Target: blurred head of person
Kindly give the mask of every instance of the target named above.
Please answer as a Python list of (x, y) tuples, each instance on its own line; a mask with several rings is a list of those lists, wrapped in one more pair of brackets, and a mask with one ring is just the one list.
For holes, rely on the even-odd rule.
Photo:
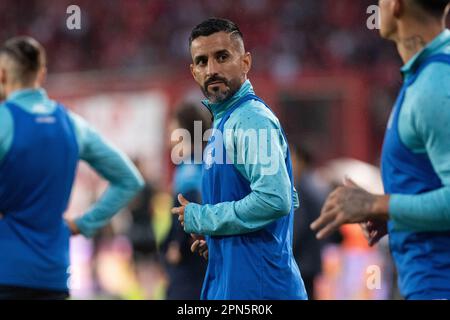
[[(176, 146), (182, 144), (180, 149), (183, 154), (181, 155), (183, 158), (190, 157), (192, 152), (194, 152), (197, 143), (199, 149), (202, 150), (204, 146), (203, 136), (207, 130), (211, 128), (211, 114), (206, 109), (191, 103), (183, 103), (177, 107), (171, 120), (168, 127), (170, 136), (173, 137), (173, 133), (177, 130), (184, 130), (189, 133), (190, 139), (175, 140), (171, 138), (171, 146), (172, 150)], [(200, 138), (195, 136), (197, 127), (197, 134), (201, 134)], [(183, 135), (175, 134), (174, 137), (180, 137)], [(199, 141), (195, 141), (194, 138), (199, 138)]]
[[(408, 34), (412, 37), (408, 40), (413, 42), (414, 31), (421, 35), (428, 30), (433, 34), (440, 33), (445, 27), (446, 17), (448, 13), (450, 0), (379, 0), (380, 16), (380, 33), (382, 37), (397, 42), (403, 41), (402, 34)], [(421, 40), (416, 37), (416, 41)], [(433, 39), (423, 39), (424, 41)], [(424, 32), (417, 32), (421, 30)]]
[(46, 71), (46, 55), (45, 50), (40, 43), (30, 37), (15, 37), (6, 41), (0, 48), (0, 100), (6, 99), (12, 92), (20, 89), (33, 88), (39, 88), (45, 79)]
[(293, 169), (294, 175), (297, 181), (298, 182), (302, 175), (311, 165), (313, 161), (311, 153), (310, 153), (306, 147), (292, 144), (290, 144), (289, 149), (290, 147), (292, 165)]
[(212, 103), (220, 103), (232, 97), (239, 89), (246, 79), (251, 67), (251, 54), (245, 51), (243, 36), (237, 25), (231, 21), (224, 19), (210, 18), (197, 25), (192, 31), (189, 40), (189, 44), (192, 61), (190, 66), (191, 72), (196, 82), (198, 83), (207, 99)]

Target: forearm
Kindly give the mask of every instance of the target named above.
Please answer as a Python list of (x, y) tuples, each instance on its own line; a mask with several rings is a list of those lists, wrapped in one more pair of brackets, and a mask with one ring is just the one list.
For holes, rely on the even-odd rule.
[[(273, 199), (270, 195), (265, 201), (263, 196), (255, 192), (251, 192), (249, 195), (238, 201), (225, 202), (214, 205), (202, 205), (190, 203), (185, 210), (185, 231), (189, 233), (193, 233), (205, 235), (219, 236), (243, 234), (260, 230), (277, 219), (289, 213), (291, 204), (290, 199)], [(281, 203), (286, 201), (288, 203)]]
[(421, 232), (432, 231), (441, 231), (450, 230), (450, 187), (445, 187), (425, 193), (413, 195), (395, 194), (391, 195), (389, 206), (390, 219), (394, 222), (394, 227), (399, 230), (409, 230)]
[(98, 230), (106, 225), (116, 213), (126, 206), (129, 201), (134, 197), (140, 188), (138, 184), (133, 188), (125, 188), (115, 185), (111, 185), (105, 192), (95, 205), (91, 208), (81, 217), (75, 220), (75, 222), (81, 234), (87, 237), (92, 237)]

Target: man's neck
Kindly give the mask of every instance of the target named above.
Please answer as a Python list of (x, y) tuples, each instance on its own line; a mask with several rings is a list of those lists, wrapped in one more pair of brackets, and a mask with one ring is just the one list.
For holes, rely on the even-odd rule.
[(20, 90), (37, 89), (39, 88), (39, 85), (36, 83), (32, 84), (34, 85), (25, 85), (19, 84), (11, 85), (5, 88), (6, 97), (8, 98), (11, 94), (15, 92)]
[(399, 26), (398, 35), (394, 41), (396, 42), (397, 48), (403, 62), (405, 64), (416, 54), (424, 48), (442, 32), (443, 32), (445, 28), (445, 24), (433, 23), (425, 24), (405, 24)]

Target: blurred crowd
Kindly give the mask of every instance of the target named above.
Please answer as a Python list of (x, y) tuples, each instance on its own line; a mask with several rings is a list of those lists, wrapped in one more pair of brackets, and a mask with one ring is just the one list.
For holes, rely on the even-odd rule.
[[(367, 71), (375, 71), (378, 66), (397, 62), (392, 49), (383, 44), (376, 30), (368, 30), (365, 26), (370, 14), (366, 13), (367, 8), (377, 2), (372, 0), (353, 1), (349, 0), (334, 1), (286, 0), (282, 1), (270, 0), (209, 1), (205, 0), (129, 0), (125, 1), (113, 0), (90, 1), (86, 0), (69, 1), (31, 0), (3, 0), (0, 4), (2, 27), (0, 31), (0, 40), (5, 40), (10, 34), (29, 34), (41, 41), (48, 50), (50, 58), (54, 62), (50, 67), (50, 72), (69, 72), (89, 70), (118, 68), (139, 69), (162, 65), (170, 69), (184, 68), (190, 59), (187, 40), (192, 27), (209, 16), (226, 17), (238, 23), (244, 35), (248, 49), (258, 53), (254, 62), (254, 70), (282, 76), (308, 69), (322, 69), (363, 68)], [(66, 27), (67, 7), (76, 3), (81, 9), (81, 30), (70, 30)]]

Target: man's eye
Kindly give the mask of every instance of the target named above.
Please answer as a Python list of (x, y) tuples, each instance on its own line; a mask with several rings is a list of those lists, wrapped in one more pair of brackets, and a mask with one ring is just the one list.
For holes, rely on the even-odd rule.
[(197, 65), (201, 66), (206, 64), (206, 59), (200, 59), (197, 61)]
[(228, 56), (229, 55), (223, 54), (219, 56), (218, 59), (221, 63), (222, 62), (226, 60), (227, 60)]

